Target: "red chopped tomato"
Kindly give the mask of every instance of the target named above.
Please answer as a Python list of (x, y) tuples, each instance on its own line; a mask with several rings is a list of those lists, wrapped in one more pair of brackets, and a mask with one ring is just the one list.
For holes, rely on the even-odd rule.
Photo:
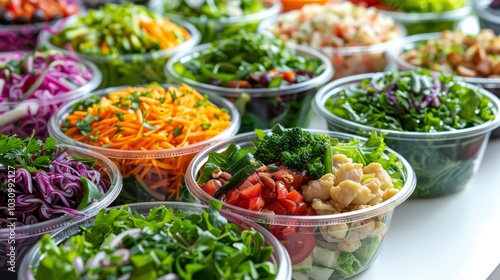
[(249, 205), (248, 209), (251, 210), (255, 211), (259, 211), (264, 207), (265, 203), (264, 199), (261, 197), (254, 197), (250, 199), (249, 204)]
[(245, 199), (240, 200), (237, 204), (237, 206), (241, 208), (248, 209), (249, 207), (249, 200)]
[(313, 234), (310, 229), (304, 228), (299, 228), (293, 233), (283, 234), (283, 233), (275, 235), (281, 242), (286, 249), (289, 254), (291, 259), (292, 265), (297, 264), (305, 260), (312, 252), (315, 246), (315, 239)]
[(213, 179), (211, 179), (205, 184), (203, 188), (205, 192), (206, 192), (210, 195), (213, 196), (216, 192), (222, 185), (221, 181)]
[(278, 196), (276, 192), (267, 188), (262, 188), (262, 194), (261, 192), (262, 199), (263, 197), (265, 201), (271, 202), (277, 199)]
[(255, 184), (260, 182), (260, 178), (257, 174), (257, 173), (254, 172), (253, 174), (249, 176), (246, 180), (248, 180), (250, 183)]
[(242, 190), (240, 188), (240, 194), (241, 198), (246, 199), (250, 199), (254, 197), (261, 197), (262, 185), (261, 183), (257, 183), (253, 185), (246, 188)]
[(290, 212), (290, 214), (295, 214), (296, 208), (297, 210), (297, 205), (294, 201), (287, 199), (280, 199), (279, 201), (282, 206)]
[(266, 209), (270, 210), (268, 211), (273, 211), (275, 214), (280, 215), (285, 215), (289, 212), (277, 201), (273, 201), (275, 202), (268, 203), (266, 206)]
[(240, 191), (244, 189), (253, 185), (255, 184), (253, 183), (252, 183), (248, 180), (244, 180), (241, 184), (237, 186), (237, 189), (241, 190)]
[(285, 186), (284, 182), (280, 181), (278, 181), (277, 180), (275, 189), (276, 188), (275, 192), (277, 193), (277, 198), (280, 199), (286, 199), (287, 194), (288, 196), (288, 191)]
[(296, 76), (295, 72), (291, 71), (287, 71), (283, 72), (283, 79), (290, 83), (294, 83), (295, 82), (295, 78)]
[(308, 208), (307, 204), (303, 202), (299, 202), (301, 203), (297, 204), (297, 209), (295, 211), (295, 215), (301, 215), (305, 214)]
[(297, 204), (303, 202), (303, 197), (298, 191), (294, 190), (292, 190), (286, 195), (286, 199), (289, 199), (293, 201)]
[(227, 192), (225, 197), (226, 202), (232, 205), (237, 205), (237, 204), (240, 200), (240, 192), (238, 189), (234, 189)]

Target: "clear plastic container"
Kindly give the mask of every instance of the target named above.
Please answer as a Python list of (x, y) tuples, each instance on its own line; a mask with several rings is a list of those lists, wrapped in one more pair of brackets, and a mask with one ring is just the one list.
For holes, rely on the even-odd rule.
[[(255, 223), (238, 216), (228, 211), (220, 210), (221, 214), (228, 219), (229, 222), (237, 224), (243, 230), (247, 230), (254, 229), (262, 234), (265, 240), (267, 246), (273, 246), (273, 252), (268, 260), (272, 263), (277, 266), (278, 270), (276, 279), (290, 279), (291, 275), (291, 266), (290, 259), (283, 247), (276, 238), (262, 227)], [(200, 214), (202, 210), (208, 211), (208, 206), (193, 203), (177, 202), (151, 202), (147, 203), (137, 203), (129, 205), (130, 209), (146, 216), (153, 207), (164, 206), (167, 208), (172, 208), (176, 212), (180, 210), (185, 213), (194, 214)], [(91, 227), (96, 217), (92, 217), (85, 220), (81, 221), (55, 233), (52, 238), (56, 241), (56, 244), (60, 244), (75, 235), (81, 233), (80, 226)], [(31, 279), (29, 273), (32, 267), (36, 267), (43, 258), (39, 251), (39, 247), (35, 246), (31, 250), (22, 263), (20, 269), (21, 272), (18, 279), (23, 280)]]
[[(2, 275), (2, 279), (17, 279), (16, 275), (20, 270), (20, 266), (21, 262), (29, 250), (38, 242), (42, 235), (49, 233), (51, 234), (60, 229), (97, 214), (99, 210), (108, 207), (115, 199), (119, 194), (122, 188), (122, 178), (118, 169), (109, 159), (99, 154), (89, 150), (68, 145), (60, 144), (60, 147), (67, 148), (68, 154), (82, 158), (93, 158), (97, 160), (96, 166), (101, 167), (110, 183), (110, 187), (107, 193), (95, 202), (82, 210), (86, 216), (76, 217), (70, 217), (66, 215), (51, 220), (29, 225), (15, 227), (15, 244), (9, 242), (9, 237), (13, 232), (8, 228), (0, 228), (0, 275)], [(13, 260), (15, 263), (16, 274), (7, 269), (12, 266), (12, 263), (8, 263), (12, 258), (7, 254), (11, 254), (10, 249), (14, 245), (15, 247)]]
[[(338, 79), (347, 76), (364, 73), (384, 71), (389, 67), (386, 53), (394, 43), (398, 39), (406, 35), (404, 27), (398, 26), (400, 32), (399, 36), (391, 40), (377, 44), (365, 46), (339, 47), (327, 46), (316, 48), (314, 49), (326, 55), (333, 66), (335, 73), (332, 79)], [(281, 17), (287, 17), (287, 14), (283, 14), (278, 17), (271, 18), (262, 22), (258, 28), (258, 32), (270, 36), (280, 35), (271, 31), (277, 24)], [(312, 47), (311, 46), (303, 46), (311, 48)]]
[[(50, 119), (55, 111), (64, 103), (86, 95), (98, 87), (102, 79), (101, 71), (90, 61), (82, 60), (82, 62), (92, 74), (92, 79), (85, 85), (65, 93), (56, 95), (51, 99), (39, 98), (33, 99), (29, 99), (19, 102), (0, 102), (0, 133), (12, 135), (14, 133), (23, 138), (31, 136), (34, 128), (36, 128), (35, 137), (44, 140), (48, 135), (47, 127)], [(3, 56), (10, 56), (15, 53), (0, 53), (0, 61)], [(68, 53), (64, 56), (68, 57)]]
[(470, 14), (472, 10), (470, 6), (468, 5), (455, 10), (443, 12), (415, 13), (411, 13), (390, 11), (380, 9), (379, 11), (393, 18), (398, 23), (404, 26), (408, 35), (411, 35), (424, 33), (439, 32), (446, 30), (452, 30), (456, 29), (460, 22)]
[(278, 0), (262, 0), (262, 2), (266, 8), (260, 12), (236, 17), (229, 17), (217, 19), (204, 18), (200, 17), (185, 17), (178, 14), (167, 11), (165, 11), (164, 0), (152, 1), (149, 7), (153, 10), (163, 11), (164, 15), (168, 18), (187, 21), (192, 24), (200, 31), (201, 37), (201, 43), (205, 43), (229, 37), (235, 34), (241, 30), (245, 30), (248, 32), (254, 32), (262, 20), (273, 17), (279, 14), (282, 8), (281, 2)]
[[(189, 192), (183, 186), (184, 175), (190, 161), (199, 151), (215, 142), (226, 139), (236, 134), (240, 126), (240, 116), (237, 109), (233, 104), (221, 97), (211, 96), (208, 100), (220, 108), (226, 109), (231, 117), (231, 124), (223, 132), (205, 140), (179, 148), (156, 150), (125, 150), (99, 147), (74, 140), (61, 130), (61, 126), (67, 115), (73, 112), (73, 104), (84, 100), (88, 97), (78, 99), (62, 107), (51, 120), (49, 126), (49, 134), (60, 142), (95, 151), (109, 158), (118, 166), (123, 178), (123, 189), (113, 205), (117, 205), (138, 202), (173, 200), (192, 201)], [(91, 94), (97, 96), (106, 96), (110, 93), (128, 87), (115, 87), (97, 91)], [(152, 168), (146, 177), (140, 178), (140, 174), (132, 171), (136, 169), (144, 170), (146, 168)], [(159, 182), (165, 182), (159, 186)]]
[[(479, 167), (488, 143), (491, 131), (500, 125), (500, 100), (488, 91), (481, 89), (481, 93), (490, 99), (494, 105), (496, 113), (495, 120), (473, 127), (451, 131), (433, 132), (418, 132), (398, 131), (376, 128), (360, 124), (338, 117), (326, 109), (324, 105), (327, 99), (335, 99), (342, 90), (354, 86), (359, 86), (362, 80), (371, 78), (379, 72), (348, 77), (334, 81), (326, 85), (318, 92), (313, 101), (313, 108), (318, 114), (326, 119), (328, 130), (337, 131), (366, 136), (373, 131), (387, 133), (384, 138), (388, 146), (398, 152), (409, 162), (416, 174), (417, 184), (415, 191), (412, 195), (413, 198), (427, 198), (443, 196), (462, 190), (467, 184)], [(471, 88), (478, 88), (473, 85), (467, 84)]]
[[(31, 23), (27, 24), (4, 25), (0, 24), (0, 52), (20, 51), (27, 50), (33, 50), (37, 45), (37, 38), (39, 34), (43, 29), (51, 27), (55, 25), (61, 21), (65, 21), (71, 19), (75, 15), (58, 20), (54, 20), (46, 22)], [(68, 0), (67, 4), (78, 5), (80, 13), (82, 7), (78, 4), (78, 0)]]
[[(410, 63), (405, 60), (400, 58), (401, 54), (409, 50), (415, 49), (422, 43), (424, 43), (429, 40), (435, 40), (439, 39), (441, 32), (431, 33), (419, 34), (406, 37), (401, 39), (396, 46), (392, 48), (388, 55), (391, 61), (397, 66), (399, 70), (413, 70), (418, 67)], [(498, 97), (500, 97), (500, 78), (496, 77), (489, 78), (481, 77), (459, 77), (465, 82), (479, 86), (493, 93)], [(496, 129), (492, 131), (491, 136), (495, 138), (500, 137), (500, 129)]]
[[(405, 201), (414, 190), (416, 182), (415, 174), (407, 161), (399, 155), (388, 148), (388, 152), (394, 153), (402, 163), (401, 173), (404, 184), (403, 188), (393, 197), (371, 207), (339, 214), (300, 216), (269, 214), (271, 213), (253, 211), (223, 202), (223, 208), (248, 220), (256, 222), (273, 232), (282, 243), (288, 243), (285, 247), (289, 252), (294, 268), (293, 279), (346, 279), (364, 271), (374, 262), (379, 253), (385, 237), (388, 231), (393, 213), (396, 207)], [(187, 187), (194, 197), (203, 204), (207, 204), (213, 197), (201, 189), (197, 183), (200, 173), (206, 162), (210, 152), (224, 152), (230, 143), (235, 143), (242, 147), (253, 147), (253, 140), (257, 139), (255, 132), (248, 132), (226, 140), (206, 148), (195, 157), (190, 164), (185, 178)], [(366, 138), (336, 132), (317, 130), (307, 130), (316, 134), (324, 134), (340, 140), (349, 140), (353, 138), (366, 139)], [(341, 261), (349, 257), (352, 252), (360, 262), (353, 265), (353, 272), (343, 275)], [(361, 242), (359, 248), (352, 250), (349, 244), (357, 242)], [(282, 235), (287, 228), (293, 228), (295, 232)], [(329, 236), (328, 241), (324, 237), (327, 231)], [(313, 260), (316, 265), (312, 265)]]
[(320, 59), (326, 67), (321, 74), (307, 81), (278, 88), (262, 88), (240, 89), (231, 88), (201, 83), (182, 76), (174, 70), (174, 66), (176, 62), (185, 63), (199, 56), (201, 52), (209, 49), (211, 44), (207, 43), (196, 47), (189, 52), (179, 54), (172, 58), (166, 65), (164, 70), (169, 81), (175, 83), (185, 83), (195, 88), (200, 92), (212, 96), (216, 95), (225, 97), (237, 105), (239, 111), (241, 116), (241, 127), (238, 133), (252, 131), (256, 128), (267, 129), (278, 123), (286, 127), (292, 127), (297, 126), (306, 127), (309, 123), (312, 113), (310, 106), (313, 97), (317, 91), (317, 89), (327, 82), (332, 78), (334, 71), (327, 57), (316, 51), (302, 46), (294, 45), (289, 46), (296, 50), (296, 54), (303, 57)]
[[(91, 55), (80, 53), (74, 53), (79, 56), (94, 63), (100, 70), (102, 74), (102, 81), (99, 86), (100, 89), (110, 87), (126, 85), (138, 85), (153, 82), (157, 82), (161, 83), (165, 81), (163, 70), (165, 63), (174, 55), (179, 52), (188, 51), (193, 47), (197, 45), (200, 40), (200, 33), (193, 25), (183, 20), (175, 19), (171, 19), (174, 23), (185, 28), (191, 34), (191, 38), (185, 42), (172, 48), (143, 54), (130, 54), (117, 56), (97, 55)], [(51, 35), (49, 31), (43, 29), (38, 38), (39, 45), (48, 47), (50, 49), (58, 50), (64, 53), (68, 53), (68, 51), (55, 46), (51, 42)], [(56, 30), (61, 30), (62, 27), (73, 22), (77, 19), (75, 18), (62, 25), (58, 25)]]
[(494, 34), (500, 35), (500, 9), (495, 9), (489, 8), (489, 4), (493, 1), (491, 0), (473, 0), (472, 5), (473, 9), (479, 21), (480, 28), (486, 28), (491, 29), (496, 33)]

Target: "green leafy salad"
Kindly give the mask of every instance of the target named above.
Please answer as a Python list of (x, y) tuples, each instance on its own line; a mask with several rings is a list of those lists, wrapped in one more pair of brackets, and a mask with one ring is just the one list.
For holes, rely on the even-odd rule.
[(39, 242), (42, 258), (38, 266), (31, 268), (35, 279), (69, 280), (86, 279), (276, 279), (278, 270), (276, 265), (267, 260), (273, 252), (273, 247), (265, 245), (264, 237), (254, 229), (242, 230), (236, 223), (231, 223), (218, 212), (222, 204), (215, 201), (210, 203), (208, 211), (203, 210), (199, 213), (189, 213), (181, 208), (176, 210), (162, 206), (153, 207), (147, 215), (138, 214), (127, 205), (107, 211), (103, 209), (97, 215), (91, 227), (81, 226), (81, 233), (70, 237), (60, 246), (47, 234)]

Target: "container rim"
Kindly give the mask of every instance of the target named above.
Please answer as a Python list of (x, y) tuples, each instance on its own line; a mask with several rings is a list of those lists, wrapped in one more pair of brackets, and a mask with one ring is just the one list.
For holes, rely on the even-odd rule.
[[(436, 32), (434, 33), (427, 33), (412, 35), (401, 39), (395, 47), (388, 53), (389, 59), (396, 63), (400, 67), (404, 69), (413, 70), (419, 68), (419, 67), (411, 64), (404, 60), (399, 57), (403, 52), (411, 49), (415, 49), (415, 46), (409, 46), (430, 40), (439, 40), (441, 32)], [(500, 78), (493, 78), (473, 77), (455, 76), (460, 79), (461, 79), (465, 82), (473, 84), (481, 85), (484, 87), (492, 87), (487, 85), (495, 85), (494, 87), (500, 87)], [(436, 70), (431, 72), (439, 74)]]
[(214, 23), (223, 26), (231, 25), (236, 24), (248, 23), (262, 20), (279, 14), (283, 7), (281, 1), (277, 0), (261, 0), (262, 2), (267, 8), (258, 12), (250, 14), (240, 16), (236, 17), (226, 17), (217, 19), (197, 17), (185, 17), (175, 13), (165, 11), (164, 5), (162, 5), (162, 1), (152, 1), (149, 6), (154, 10), (161, 10), (163, 14), (169, 18), (176, 19), (183, 19), (191, 23), (197, 24), (201, 24)]
[[(371, 218), (392, 211), (397, 206), (402, 203), (409, 197), (416, 187), (416, 176), (411, 166), (400, 154), (389, 148), (386, 151), (395, 154), (402, 163), (403, 167), (400, 172), (404, 175), (405, 182), (403, 188), (395, 195), (389, 199), (372, 207), (345, 213), (325, 215), (307, 216), (298, 216), (278, 215), (258, 212), (231, 205), (223, 202), (223, 208), (227, 210), (235, 213), (255, 222), (270, 225), (295, 226), (313, 227), (318, 226), (324, 226), (343, 223), (349, 223)], [(185, 177), (185, 184), (192, 195), (203, 204), (207, 204), (213, 197), (202, 190), (198, 185), (196, 181), (201, 167), (206, 163), (209, 153), (213, 151), (219, 152), (223, 152), (231, 142), (246, 146), (251, 145), (251, 141), (256, 138), (256, 132), (247, 132), (228, 139), (206, 148), (195, 156), (189, 165)], [(323, 130), (305, 129), (307, 131), (317, 134), (324, 134), (333, 138), (337, 137), (346, 140), (355, 138), (366, 141), (366, 138), (348, 134)], [(264, 132), (272, 131), (269, 129)]]
[(6, 32), (14, 32), (23, 31), (27, 29), (41, 30), (45, 28), (46, 27), (53, 26), (56, 24), (70, 20), (77, 16), (81, 14), (82, 11), (84, 11), (84, 7), (77, 2), (79, 1), (74, 1), (73, 5), (77, 5), (79, 9), (77, 13), (66, 17), (55, 20), (40, 22), (35, 23), (4, 25), (0, 24), (0, 34)]
[[(73, 51), (73, 53), (87, 60), (95, 62), (107, 62), (115, 60), (122, 60), (128, 62), (145, 61), (149, 61), (165, 57), (173, 56), (176, 53), (185, 51), (197, 45), (201, 39), (201, 34), (195, 26), (184, 20), (175, 18), (177, 19), (168, 19), (177, 25), (185, 28), (192, 36), (187, 41), (168, 49), (159, 50), (146, 53), (139, 53), (118, 55), (88, 54)], [(66, 49), (61, 48), (52, 44), (50, 40), (53, 35), (48, 30), (42, 30), (38, 37), (38, 45), (46, 45), (48, 48), (57, 50), (66, 54), (70, 52)], [(85, 13), (73, 18), (66, 22), (61, 21), (55, 24), (54, 28), (58, 34), (64, 27), (73, 23), (80, 17), (86, 17)]]
[(496, 13), (494, 12), (496, 11), (488, 7), (489, 2), (482, 0), (472, 0), (472, 5), (473, 9), (478, 17), (483, 18), (493, 23), (498, 23), (500, 20), (500, 12)]
[[(122, 188), (122, 176), (116, 165), (108, 158), (100, 154), (90, 150), (61, 143), (59, 143), (59, 147), (68, 149), (68, 151), (88, 156), (90, 158), (95, 158), (99, 160), (103, 163), (103, 168), (110, 170), (108, 174), (111, 180), (109, 190), (99, 199), (94, 203), (81, 210), (86, 215), (82, 216), (72, 217), (66, 214), (57, 218), (33, 224), (21, 226), (17, 226), (15, 230), (16, 234), (20, 239), (22, 235), (30, 238), (59, 229), (82, 220), (90, 216), (94, 216), (100, 209), (105, 208), (113, 202), (118, 196)], [(5, 240), (9, 237), (10, 228), (0, 228), (0, 240)]]
[[(64, 53), (58, 51), (61, 55), (68, 59), (72, 60), (79, 63), (83, 63), (86, 68), (91, 72), (92, 78), (84, 85), (64, 93), (59, 94), (50, 99), (26, 99), (22, 101), (18, 101), (0, 102), (0, 109), (5, 106), (9, 107), (13, 107), (18, 105), (24, 102), (36, 102), (37, 104), (42, 106), (57, 103), (64, 102), (77, 96), (83, 95), (87, 94), (98, 87), (102, 80), (102, 73), (94, 63), (90, 61), (83, 58), (77, 56), (72, 53), (68, 52)], [(23, 54), (32, 54), (34, 51), (14, 51), (12, 52), (0, 52), (0, 60), (4, 57), (12, 55), (18, 53)], [(40, 51), (35, 51), (37, 53), (40, 53)]]
[(287, 47), (289, 47), (296, 51), (297, 55), (310, 56), (320, 59), (325, 67), (323, 71), (320, 75), (316, 76), (311, 79), (301, 83), (279, 88), (261, 88), (239, 89), (210, 85), (186, 78), (177, 73), (174, 69), (174, 64), (178, 62), (183, 63), (183, 64), (199, 56), (202, 52), (210, 49), (212, 43), (205, 43), (194, 48), (189, 52), (182, 52), (177, 54), (168, 61), (165, 66), (164, 69), (165, 74), (168, 78), (178, 82), (185, 83), (201, 91), (211, 91), (226, 97), (238, 97), (243, 91), (253, 97), (266, 97), (282, 95), (288, 95), (309, 90), (324, 84), (332, 79), (334, 74), (334, 69), (329, 59), (323, 54), (315, 50), (302, 46), (294, 44), (287, 44)]
[[(225, 130), (211, 138), (185, 146), (186, 147), (146, 151), (138, 150), (127, 150), (104, 148), (87, 144), (82, 142), (76, 141), (62, 132), (60, 125), (65, 117), (72, 111), (72, 106), (76, 103), (85, 100), (90, 96), (94, 95), (99, 96), (105, 96), (112, 92), (133, 87), (141, 87), (140, 84), (135, 86), (121, 86), (102, 89), (81, 98), (76, 99), (62, 106), (51, 118), (48, 126), (49, 134), (55, 139), (60, 142), (80, 147), (88, 150), (92, 150), (108, 157), (123, 159), (145, 159), (175, 157), (186, 155), (198, 152), (206, 146), (211, 145), (212, 143), (236, 134), (240, 126), (241, 120), (238, 110), (234, 104), (224, 98), (211, 94), (209, 97), (209, 101), (220, 108), (227, 109), (231, 117), (231, 124)], [(167, 88), (172, 86), (177, 88), (179, 86), (168, 84), (163, 84), (162, 87)]]
[[(399, 30), (399, 34), (394, 38), (390, 40), (376, 44), (363, 46), (338, 47), (334, 47), (328, 46), (318, 48), (321, 49), (325, 49), (332, 50), (334, 54), (337, 54), (345, 56), (361, 53), (374, 53), (385, 52), (393, 46), (394, 42), (403, 37), (407, 34), (405, 27), (397, 22), (393, 21), (393, 25)], [(293, 10), (283, 13), (276, 17), (269, 18), (264, 20), (258, 25), (257, 32), (263, 34), (267, 36), (274, 37), (276, 35), (269, 31), (269, 27), (275, 26), (281, 18), (293, 13), (297, 12), (297, 10)], [(388, 17), (386, 14), (382, 16)], [(305, 44), (302, 46), (306, 46)]]
[[(220, 213), (226, 217), (230, 222), (235, 223), (243, 229), (254, 229), (263, 235), (266, 244), (274, 248), (273, 253), (270, 257), (276, 264), (278, 268), (277, 275), (283, 279), (291, 279), (292, 273), (292, 266), (290, 258), (286, 250), (276, 237), (264, 228), (256, 223), (248, 220), (224, 209), (220, 209)], [(195, 214), (208, 209), (208, 205), (184, 202), (144, 202), (129, 204), (129, 208), (143, 214), (148, 213), (150, 209), (162, 205), (168, 208), (174, 208), (176, 211), (181, 210)], [(80, 221), (55, 232), (52, 237), (58, 245), (81, 230), (79, 225), (92, 226), (96, 217), (92, 216)], [(38, 244), (31, 248), (22, 261), (20, 267), (19, 279), (29, 279), (28, 274), (32, 265), (37, 265), (40, 260), (40, 248)], [(108, 212), (111, 209), (118, 209), (122, 206), (116, 206), (107, 208)], [(240, 222), (244, 223), (244, 225), (237, 224)]]
[(379, 11), (391, 17), (395, 20), (404, 23), (416, 23), (424, 21), (440, 21), (455, 20), (463, 18), (470, 14), (472, 11), (470, 4), (466, 4), (466, 5), (460, 8), (453, 10), (442, 12), (428, 12), (424, 13), (410, 12), (411, 13), (403, 12), (398, 12), (385, 10), (381, 9), (376, 9)]
[(491, 101), (495, 108), (496, 112), (495, 119), (476, 126), (463, 129), (458, 129), (454, 131), (424, 132), (400, 131), (376, 128), (341, 118), (326, 110), (324, 105), (326, 101), (347, 87), (352, 86), (359, 85), (362, 80), (366, 79), (370, 79), (375, 75), (382, 75), (392, 71), (381, 72), (361, 74), (342, 78), (329, 83), (320, 89), (314, 98), (312, 104), (314, 111), (325, 118), (327, 122), (331, 122), (342, 125), (346, 129), (355, 134), (361, 131), (375, 131), (378, 133), (388, 133), (384, 137), (388, 139), (417, 141), (442, 140), (453, 140), (488, 133), (500, 125), (500, 100), (492, 93), (480, 87), (462, 81), (458, 81), (463, 85), (474, 90), (478, 90)]

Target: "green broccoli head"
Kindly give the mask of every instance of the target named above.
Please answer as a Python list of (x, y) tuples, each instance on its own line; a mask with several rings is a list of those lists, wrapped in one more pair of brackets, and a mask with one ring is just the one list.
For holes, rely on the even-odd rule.
[(325, 174), (327, 169), (324, 164), (326, 155), (329, 151), (330, 139), (328, 136), (311, 133), (298, 127), (287, 129), (285, 130), (282, 126), (277, 127), (275, 126), (271, 133), (266, 134), (257, 144), (257, 149), (254, 155), (260, 161), (267, 164), (279, 162), (294, 170), (301, 171), (306, 171), (308, 175), (318, 178)]

